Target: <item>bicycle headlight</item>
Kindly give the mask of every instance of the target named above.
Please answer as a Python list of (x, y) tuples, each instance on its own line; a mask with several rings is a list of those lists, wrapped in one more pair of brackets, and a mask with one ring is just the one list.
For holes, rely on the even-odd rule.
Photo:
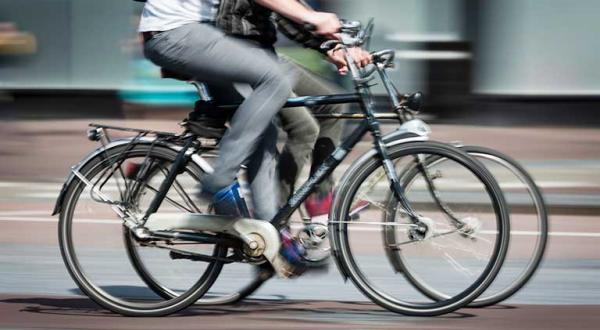
[(401, 105), (405, 107), (408, 110), (413, 113), (417, 113), (421, 110), (423, 103), (423, 94), (420, 92), (415, 92), (417, 93), (403, 95), (401, 101)]

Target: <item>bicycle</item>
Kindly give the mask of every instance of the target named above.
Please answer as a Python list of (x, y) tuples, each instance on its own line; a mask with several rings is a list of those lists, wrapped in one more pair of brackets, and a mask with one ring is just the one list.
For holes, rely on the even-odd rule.
[[(428, 141), (426, 124), (414, 117), (409, 107), (417, 103), (421, 94), (403, 95), (397, 93), (385, 70), (393, 65), (395, 51), (385, 50), (373, 53), (374, 66), (367, 70), (358, 70), (346, 52), (356, 93), (327, 96), (310, 96), (290, 99), (285, 106), (307, 106), (332, 103), (357, 103), (360, 108), (361, 123), (294, 194), (270, 222), (210, 215), (208, 207), (194, 200), (194, 191), (186, 192), (203, 173), (210, 172), (210, 166), (202, 156), (216, 146), (188, 129), (182, 134), (97, 125), (89, 132), (89, 139), (108, 142), (74, 167), (59, 196), (54, 214), (60, 213), (59, 238), (62, 256), (70, 274), (82, 291), (98, 304), (117, 313), (134, 316), (155, 316), (171, 314), (192, 304), (207, 293), (218, 277), (224, 264), (245, 263), (261, 265), (285, 276), (287, 271), (279, 255), (279, 231), (317, 183), (333, 172), (365, 134), (372, 133), (375, 147), (352, 164), (342, 179), (334, 199), (328, 228), (334, 257), (343, 276), (350, 279), (371, 300), (389, 310), (409, 315), (430, 316), (451, 312), (471, 302), (489, 287), (502, 266), (509, 242), (509, 217), (502, 192), (488, 170), (465, 153), (450, 145)], [(356, 234), (369, 235), (365, 228), (400, 228), (404, 236), (403, 246), (418, 246), (414, 251), (428, 251), (427, 260), (450, 256), (452, 243), (457, 246), (453, 259), (459, 264), (443, 270), (445, 276), (456, 270), (460, 280), (452, 282), (450, 295), (427, 301), (403, 301), (376, 282), (380, 278), (367, 273), (374, 269), (372, 259), (378, 255), (358, 255), (352, 243), (366, 244)], [(458, 178), (471, 182), (472, 192), (480, 201), (479, 217), (469, 215), (469, 209), (454, 208), (455, 219), (449, 221), (443, 208), (435, 217), (429, 205), (419, 205), (408, 199), (400, 180), (398, 164), (422, 163), (440, 157)], [(116, 262), (108, 255), (101, 266), (94, 260), (88, 264), (87, 257), (94, 254), (104, 256), (115, 251), (114, 246), (95, 246), (109, 243), (95, 241), (86, 226), (99, 223), (113, 224), (115, 229), (105, 230), (103, 239), (124, 231), (126, 248), (133, 242), (152, 248), (151, 260), (159, 260), (161, 251), (168, 251), (166, 273), (151, 274), (135, 263), (135, 255), (128, 253), (126, 259)], [(374, 112), (369, 83), (377, 71), (385, 86), (401, 127), (397, 131), (383, 136), (377, 116)], [(406, 223), (391, 223), (384, 221), (359, 221), (350, 215), (356, 202), (367, 197), (370, 204), (379, 208), (391, 199), (397, 202), (394, 210)], [(139, 278), (130, 281), (120, 269), (134, 263), (135, 274), (144, 273), (171, 290), (161, 298), (132, 290), (142, 283)], [(326, 47), (340, 45), (343, 49), (366, 43), (372, 31), (371, 21), (364, 30), (358, 23), (344, 23), (342, 41), (329, 41)], [(107, 132), (111, 129), (137, 133), (135, 137), (110, 142)], [(124, 176), (124, 167), (132, 160), (140, 160), (143, 165), (134, 178)], [(189, 276), (169, 276), (175, 268)], [(437, 232), (437, 220), (450, 225)], [(377, 185), (375, 178), (385, 178), (387, 185)], [(196, 267), (199, 263), (205, 265), (199, 277)], [(439, 254), (441, 241), (449, 249)], [(456, 258), (474, 258), (461, 264)], [(423, 177), (428, 177), (427, 169), (421, 165)], [(106, 219), (108, 213), (118, 219)], [(376, 194), (366, 197), (364, 191)], [(125, 280), (126, 286), (115, 284)], [(80, 250), (75, 243), (85, 245)], [(476, 241), (478, 246), (467, 246)], [(169, 285), (163, 279), (173, 281)]]
[[(457, 146), (483, 163), (497, 178), (502, 177), (508, 187), (502, 191), (511, 198), (519, 199), (519, 205), (512, 205), (510, 202), (512, 230), (522, 227), (527, 230), (517, 230), (515, 235), (523, 236), (528, 238), (525, 243), (519, 243), (519, 248), (510, 249), (505, 265), (510, 266), (510, 271), (502, 272), (489, 289), (468, 306), (473, 307), (485, 307), (499, 303), (517, 293), (532, 278), (543, 258), (548, 235), (548, 223), (547, 208), (542, 194), (529, 173), (516, 161), (508, 156), (492, 149), (476, 146), (465, 146), (458, 144)], [(255, 292), (273, 274), (267, 269), (259, 269), (256, 274), (250, 274), (252, 280), (239, 289), (235, 289), (231, 293), (199, 300), (196, 304), (203, 305), (230, 304), (245, 298)], [(386, 254), (397, 272), (404, 274), (411, 284), (430, 299), (439, 299), (443, 294), (427, 285), (416, 275), (411, 273), (411, 267), (406, 268), (398, 251), (387, 249)], [(154, 292), (167, 299), (172, 298), (175, 294), (152, 279), (144, 269), (143, 262), (136, 255), (135, 248), (131, 248), (132, 260), (144, 281)], [(324, 232), (321, 224), (308, 224), (305, 218), (304, 222), (303, 237), (308, 241), (306, 248), (310, 249), (323, 244), (323, 237), (314, 234), (314, 231)], [(451, 211), (441, 200), (434, 198), (439, 192), (433, 182), (438, 178), (433, 176), (428, 179), (429, 193), (440, 208), (446, 208), (451, 218)], [(351, 120), (364, 119), (364, 114), (315, 114), (316, 118), (327, 119), (341, 118)], [(405, 96), (405, 108), (410, 109), (420, 109), (422, 101), (419, 93)], [(223, 122), (223, 106), (207, 118), (210, 121)], [(377, 113), (378, 120), (397, 120), (397, 115), (392, 113)], [(203, 85), (197, 85), (201, 100), (211, 100), (209, 94)], [(218, 137), (224, 130), (213, 123), (208, 125), (212, 132), (216, 132)], [(386, 229), (387, 241), (394, 246), (394, 237), (390, 227)], [(371, 21), (365, 34), (368, 41), (373, 26)], [(328, 254), (329, 250), (322, 248), (319, 254), (320, 258)], [(190, 81), (189, 77), (175, 77), (171, 78)], [(520, 250), (530, 251), (525, 259)], [(408, 169), (399, 176), (411, 176)], [(385, 217), (387, 221), (393, 222), (394, 217)], [(207, 103), (200, 106), (206, 111)], [(515, 253), (514, 261), (508, 258)], [(523, 214), (532, 214), (531, 219)], [(427, 162), (435, 163), (435, 159)], [(516, 245), (513, 239), (511, 245)]]

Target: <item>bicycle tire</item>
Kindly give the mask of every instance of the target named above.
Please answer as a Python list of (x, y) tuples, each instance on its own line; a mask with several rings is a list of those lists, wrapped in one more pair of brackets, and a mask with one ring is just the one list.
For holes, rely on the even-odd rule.
[(509, 232), (509, 220), (505, 202), (501, 191), (491, 174), (485, 168), (462, 151), (445, 144), (429, 141), (427, 142), (413, 142), (387, 147), (390, 158), (394, 160), (400, 157), (428, 153), (451, 159), (474, 175), (483, 185), (492, 202), (498, 233), (498, 238), (495, 242), (490, 258), (480, 275), (465, 289), (449, 299), (427, 303), (415, 303), (401, 301), (384, 292), (380, 292), (364, 275), (358, 265), (349, 245), (347, 228), (348, 224), (339, 220), (346, 219), (352, 202), (359, 187), (369, 176), (382, 166), (382, 160), (374, 153), (357, 161), (346, 173), (341, 183), (333, 205), (331, 219), (335, 219), (330, 224), (336, 259), (343, 273), (350, 278), (357, 288), (375, 303), (391, 311), (412, 316), (434, 316), (449, 313), (467, 305), (480, 295), (491, 284), (501, 267), (508, 248)]
[[(526, 265), (521, 271), (518, 276), (511, 281), (508, 285), (504, 285), (501, 290), (489, 288), (479, 297), (469, 304), (470, 307), (485, 307), (497, 304), (507, 299), (517, 293), (532, 278), (539, 266), (543, 258), (548, 235), (548, 224), (547, 209), (541, 191), (527, 171), (516, 161), (510, 157), (495, 150), (483, 147), (475, 146), (464, 146), (460, 148), (475, 158), (493, 162), (498, 165), (503, 167), (520, 180), (526, 188), (534, 205), (536, 212), (536, 216), (539, 235), (532, 252)], [(411, 275), (411, 270), (407, 267), (403, 266), (403, 273), (411, 283), (414, 286), (425, 295), (436, 300), (444, 299), (446, 296), (433, 290), (428, 286), (420, 283), (419, 278)], [(411, 181), (418, 170), (414, 168), (406, 171), (402, 181), (406, 183)], [(401, 253), (398, 253), (389, 257), (400, 257), (395, 261), (404, 266)], [(515, 228), (514, 222), (516, 217), (511, 215), (511, 228)], [(428, 160), (428, 164), (439, 160)], [(511, 242), (515, 241), (511, 238)]]

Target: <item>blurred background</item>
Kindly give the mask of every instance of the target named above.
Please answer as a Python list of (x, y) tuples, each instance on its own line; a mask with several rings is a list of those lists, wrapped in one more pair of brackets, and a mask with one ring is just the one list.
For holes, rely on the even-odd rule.
[[(580, 0), (575, 4), (562, 0), (513, 0), (491, 1), (467, 0), (331, 0), (311, 2), (315, 7), (339, 13), (341, 17), (366, 21), (370, 17), (376, 18), (375, 36), (371, 49), (392, 48), (397, 50), (398, 67), (392, 76), (402, 91), (409, 92), (420, 90), (428, 97), (425, 112), (445, 120), (478, 117), (494, 124), (521, 122), (534, 118), (534, 123), (588, 124), (600, 122), (596, 113), (600, 94), (600, 63), (596, 60), (600, 45), (597, 35), (597, 14), (600, 10), (600, 2), (593, 0)], [(148, 106), (189, 106), (194, 100), (193, 90), (181, 82), (160, 80), (157, 68), (142, 58), (139, 41), (135, 31), (142, 4), (124, 0), (0, 0), (0, 104), (3, 118), (9, 115), (15, 118), (39, 117), (140, 116), (134, 112)], [(294, 49), (292, 44), (281, 37), (280, 47), (313, 68), (318, 67), (321, 59), (310, 51)]]
[[(363, 21), (375, 17), (375, 29), (370, 49), (395, 48), (397, 65), (390, 73), (401, 92), (423, 91), (425, 98), (423, 116), (433, 127), (432, 139), (488, 146), (516, 158), (533, 176), (544, 193), (550, 212), (550, 238), (545, 263), (529, 285), (506, 303), (508, 307), (472, 312), (499, 328), (548, 326), (558, 328), (598, 326), (600, 294), (600, 174), (600, 37), (600, 0), (317, 0), (309, 2), (316, 8), (338, 13), (340, 17)], [(72, 306), (91, 303), (57, 298), (79, 293), (62, 264), (56, 238), (56, 218), (49, 215), (70, 167), (99, 145), (84, 136), (88, 123), (94, 121), (123, 126), (179, 131), (178, 123), (190, 111), (197, 98), (195, 90), (184, 82), (160, 78), (159, 68), (143, 58), (136, 29), (143, 4), (129, 0), (0, 0), (0, 303), (1, 327), (9, 323), (13, 327), (47, 327), (43, 309), (87, 316), (97, 313), (93, 306), (82, 311)], [(307, 285), (292, 286), (282, 281), (271, 282), (258, 294), (276, 299), (304, 299), (354, 301), (365, 299), (331, 267), (328, 278), (317, 275), (300, 279)], [(356, 311), (345, 305), (330, 308), (338, 314), (329, 320), (302, 307), (287, 309), (293, 320), (318, 319), (331, 325), (365, 319), (349, 328), (363, 328), (374, 325), (398, 327), (398, 322), (415, 322), (410, 318), (398, 318), (384, 313)], [(350, 88), (317, 53), (300, 47), (280, 36), (277, 50), (315, 71)], [(375, 86), (379, 111), (389, 111), (381, 86)], [(87, 328), (87, 319), (57, 316), (57, 320)], [(277, 304), (267, 313), (257, 311), (269, 325), (268, 313), (287, 313)], [(356, 148), (354, 157), (372, 147), (368, 138)], [(518, 311), (509, 310), (513, 304), (542, 307)], [(384, 130), (397, 129), (397, 123), (385, 122)], [(482, 324), (464, 322), (463, 327), (483, 328)], [(344, 163), (336, 173), (338, 179), (349, 164)], [(228, 326), (217, 315), (215, 325)], [(459, 317), (442, 322), (462, 322)], [(40, 308), (30, 314), (32, 304)]]

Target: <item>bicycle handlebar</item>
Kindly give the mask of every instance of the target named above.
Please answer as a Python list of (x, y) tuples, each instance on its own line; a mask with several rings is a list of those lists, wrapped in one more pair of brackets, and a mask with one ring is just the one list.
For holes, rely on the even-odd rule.
[[(374, 20), (371, 18), (363, 30), (361, 22), (340, 19), (342, 27), (340, 30), (340, 40), (328, 40), (322, 43), (320, 48), (324, 50), (330, 50), (340, 45), (344, 48), (359, 47), (369, 41), (374, 27)], [(346, 57), (353, 77), (357, 80), (364, 80), (373, 74), (376, 70), (376, 66), (381, 66), (384, 68), (394, 67), (395, 50), (382, 50), (371, 53), (374, 66), (369, 69), (359, 69), (354, 62), (350, 55)], [(316, 26), (307, 22), (303, 27), (308, 31), (316, 31)]]
[[(359, 32), (361, 28), (361, 23), (358, 21), (353, 21), (342, 19), (340, 19), (340, 23), (341, 27), (339, 31), (339, 32), (343, 33), (354, 34)], [(303, 28), (307, 31), (312, 32), (316, 32), (317, 28), (314, 24), (308, 23), (304, 23)]]

